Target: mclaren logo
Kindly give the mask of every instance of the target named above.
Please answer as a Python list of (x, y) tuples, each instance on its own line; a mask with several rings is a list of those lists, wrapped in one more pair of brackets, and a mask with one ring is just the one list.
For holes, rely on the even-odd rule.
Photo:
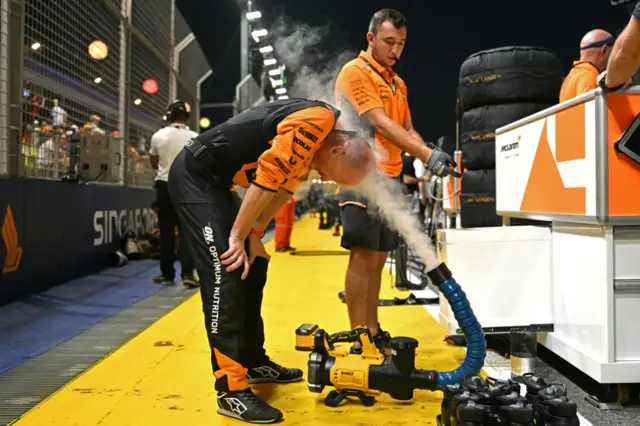
[(2, 273), (5, 274), (17, 271), (20, 265), (23, 251), (18, 242), (18, 235), (15, 220), (10, 206), (8, 206), (4, 217), (2, 228), (2, 235), (6, 249), (6, 256)]
[(519, 147), (519, 143), (521, 139), (521, 138), (520, 134), (519, 136), (518, 134), (516, 142), (508, 143), (504, 145), (502, 145), (500, 151), (503, 152), (507, 152), (518, 149)]
[(502, 146), (501, 148), (501, 152), (507, 152), (518, 148), (519, 146), (519, 142), (514, 142)]

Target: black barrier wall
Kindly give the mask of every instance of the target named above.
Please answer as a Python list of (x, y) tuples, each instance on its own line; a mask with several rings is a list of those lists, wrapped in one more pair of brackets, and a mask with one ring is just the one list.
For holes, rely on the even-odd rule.
[(152, 203), (155, 199), (155, 190), (145, 189), (18, 179), (1, 179), (0, 184), (0, 222), (2, 226), (0, 256), (0, 305), (19, 297), (39, 291), (85, 275), (96, 273), (107, 266), (108, 254), (121, 247), (121, 234), (130, 228), (139, 235), (151, 231), (153, 226)]

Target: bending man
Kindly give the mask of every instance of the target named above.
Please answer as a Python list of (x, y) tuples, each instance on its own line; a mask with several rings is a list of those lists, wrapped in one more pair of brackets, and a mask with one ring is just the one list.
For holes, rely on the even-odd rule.
[[(333, 180), (345, 186), (357, 185), (375, 168), (374, 155), (367, 142), (340, 128), (337, 122), (340, 112), (326, 103), (301, 99), (293, 99), (273, 102), (250, 109), (215, 127), (190, 141), (175, 160), (170, 171), (169, 190), (193, 253), (201, 284), (206, 327), (212, 354), (212, 362), (218, 399), (218, 413), (253, 423), (272, 423), (282, 418), (282, 413), (256, 397), (249, 387), (249, 383), (268, 382), (284, 383), (301, 380), (302, 370), (282, 367), (269, 359), (264, 349), (264, 332), (261, 314), (262, 290), (266, 281), (268, 257), (261, 241), (265, 228), (275, 214), (289, 199), (302, 178), (312, 169), (317, 170), (324, 180)], [(231, 190), (233, 184), (249, 187), (242, 202)]]

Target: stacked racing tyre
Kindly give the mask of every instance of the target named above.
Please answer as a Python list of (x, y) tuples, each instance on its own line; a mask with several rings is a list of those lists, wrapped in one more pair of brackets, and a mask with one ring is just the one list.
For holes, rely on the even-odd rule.
[(469, 56), (461, 66), (459, 76), (460, 116), (460, 145), (463, 169), (461, 203), (462, 228), (501, 226), (502, 218), (496, 214), (495, 149), (495, 131), (499, 128), (557, 104), (563, 79), (563, 72), (560, 59), (549, 51), (536, 47), (515, 47), (511, 46), (482, 51)]

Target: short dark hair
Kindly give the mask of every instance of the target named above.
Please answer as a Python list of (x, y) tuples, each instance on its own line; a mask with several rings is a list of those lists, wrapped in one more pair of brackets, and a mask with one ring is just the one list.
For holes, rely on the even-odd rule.
[(406, 19), (404, 15), (400, 12), (396, 10), (388, 8), (386, 8), (379, 11), (374, 14), (370, 21), (369, 28), (369, 32), (376, 34), (380, 26), (385, 22), (389, 21), (398, 29), (406, 27)]

